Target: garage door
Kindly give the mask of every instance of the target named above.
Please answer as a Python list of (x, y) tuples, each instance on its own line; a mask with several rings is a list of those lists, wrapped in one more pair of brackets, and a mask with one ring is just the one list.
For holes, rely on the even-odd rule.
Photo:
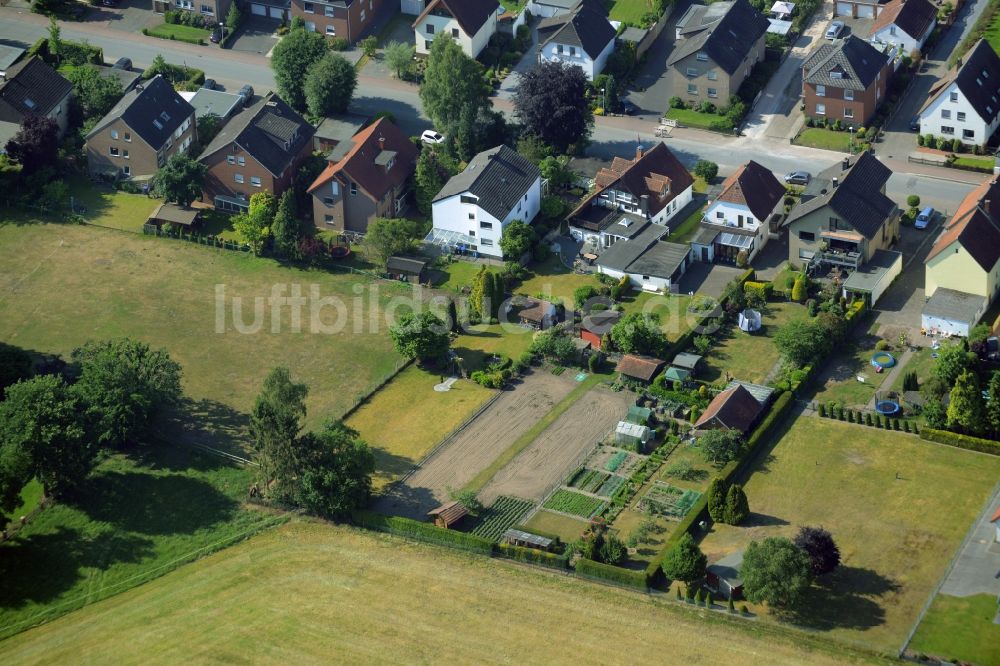
[(837, 2), (836, 7), (836, 16), (853, 16), (852, 7), (852, 3), (841, 2)]
[(282, 8), (274, 7), (269, 7), (271, 18), (280, 19), (284, 19), (284, 11)]
[(874, 7), (871, 5), (857, 5), (858, 18), (874, 18)]
[(267, 14), (267, 10), (266, 6), (258, 4), (251, 4), (251, 10), (253, 15), (266, 16)]

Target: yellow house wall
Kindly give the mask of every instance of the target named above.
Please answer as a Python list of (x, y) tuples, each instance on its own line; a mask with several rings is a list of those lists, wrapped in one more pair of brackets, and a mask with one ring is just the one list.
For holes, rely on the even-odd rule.
[(985, 272), (962, 245), (956, 241), (926, 264), (925, 277), (925, 296), (929, 297), (940, 287), (982, 296), (992, 300), (1000, 283), (1000, 261), (996, 264), (990, 273)]

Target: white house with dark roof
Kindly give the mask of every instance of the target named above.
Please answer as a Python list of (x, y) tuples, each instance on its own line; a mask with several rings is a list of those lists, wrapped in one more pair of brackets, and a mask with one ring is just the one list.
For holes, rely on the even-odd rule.
[(474, 58), (487, 46), (491, 37), (497, 32), (498, 18), (501, 8), (499, 0), (431, 0), (412, 25), (415, 37), (415, 46), (417, 54), (428, 54), (434, 39), (443, 34), (450, 36), (462, 47), (463, 52)]
[(502, 258), (500, 242), (504, 229), (515, 219), (531, 224), (539, 212), (541, 197), (541, 175), (537, 166), (507, 146), (502, 145), (482, 152), (473, 157), (464, 171), (450, 179), (432, 201), (433, 228), (425, 241), (445, 247), (496, 258)]
[(73, 91), (73, 85), (36, 55), (8, 67), (0, 79), (0, 122), (20, 125), (26, 116), (34, 114), (54, 119), (58, 124), (60, 138), (66, 129), (71, 96)]
[(617, 279), (627, 275), (632, 286), (647, 291), (669, 291), (676, 286), (690, 264), (690, 246), (661, 240), (669, 233), (666, 228), (659, 225), (646, 223), (641, 232), (629, 240), (616, 243), (600, 255), (596, 261), (598, 272)]
[(539, 43), (538, 61), (560, 62), (580, 67), (591, 81), (603, 71), (605, 65), (615, 46), (616, 31), (603, 12), (596, 11), (590, 4), (578, 4), (572, 12), (553, 16), (540, 21), (537, 28)]
[(986, 40), (980, 40), (951, 70), (930, 89), (927, 100), (920, 111), (920, 133), (932, 134), (940, 138), (957, 139), (968, 145), (985, 145), (1000, 126), (1000, 58)]
[(921, 50), (936, 25), (937, 7), (929, 0), (891, 0), (881, 10), (872, 27), (870, 41), (877, 47), (891, 46), (903, 55), (908, 55), (914, 50)]

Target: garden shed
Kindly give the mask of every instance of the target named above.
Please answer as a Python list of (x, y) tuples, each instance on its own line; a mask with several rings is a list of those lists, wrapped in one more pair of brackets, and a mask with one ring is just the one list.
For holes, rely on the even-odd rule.
[(171, 224), (178, 225), (185, 228), (189, 231), (199, 222), (200, 210), (186, 206), (181, 206), (171, 203), (162, 203), (157, 208), (148, 218), (146, 224), (153, 225), (157, 227), (161, 227), (165, 224)]
[(665, 362), (657, 358), (636, 354), (624, 354), (616, 367), (616, 371), (626, 377), (643, 382), (648, 383), (653, 380), (662, 368)]
[(686, 352), (683, 352), (676, 355), (671, 364), (672, 366), (689, 371), (692, 375), (696, 375), (698, 366), (703, 358), (699, 355)]
[(424, 282), (426, 275), (426, 262), (422, 260), (414, 258), (399, 256), (391, 256), (387, 261), (386, 268), (387, 272), (392, 278), (415, 283), (420, 283)]
[(620, 446), (632, 449), (639, 451), (652, 437), (652, 431), (648, 426), (621, 421), (617, 424), (615, 431), (615, 443)]
[(988, 299), (982, 296), (939, 287), (925, 304), (922, 314), (921, 323), (922, 332), (934, 335), (952, 336), (950, 335), (968, 336), (970, 329), (975, 326), (984, 313), (989, 303)]
[(580, 327), (579, 337), (590, 342), (595, 349), (600, 349), (603, 336), (610, 331), (622, 316), (621, 312), (615, 310), (593, 311), (583, 318)]
[(743, 586), (740, 570), (743, 560), (743, 551), (739, 550), (706, 567), (706, 577), (708, 585), (719, 594), (728, 599), (736, 600), (742, 596)]
[(552, 539), (538, 535), (513, 528), (509, 528), (502, 536), (502, 542), (511, 545), (523, 547), (539, 549), (548, 551), (552, 545), (553, 541)]
[(738, 384), (717, 394), (696, 423), (695, 428), (701, 430), (717, 429), (728, 430), (735, 430), (746, 436), (763, 410), (763, 406), (746, 388)]
[(850, 275), (843, 285), (844, 295), (855, 294), (865, 299), (869, 306), (874, 305), (892, 282), (902, 272), (902, 255), (899, 251), (877, 250), (873, 255), (871, 260)]
[(687, 382), (691, 377), (691, 372), (685, 369), (672, 366), (666, 369), (664, 373), (664, 379), (668, 381), (679, 381), (683, 383)]
[(527, 299), (523, 308), (518, 313), (519, 320), (522, 325), (539, 330), (543, 330), (551, 326), (557, 322), (557, 313), (555, 305), (547, 301), (535, 299)]
[(433, 521), (436, 526), (444, 529), (448, 529), (460, 521), (468, 514), (468, 510), (464, 505), (457, 501), (452, 501), (435, 508), (427, 514)]

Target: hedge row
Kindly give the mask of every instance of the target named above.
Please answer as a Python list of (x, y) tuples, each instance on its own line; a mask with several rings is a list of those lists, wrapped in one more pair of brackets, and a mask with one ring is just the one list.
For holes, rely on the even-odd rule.
[(498, 556), (518, 561), (564, 570), (569, 567), (569, 559), (567, 555), (549, 552), (537, 549), (501, 543), (496, 546), (495, 552)]
[(626, 569), (616, 566), (600, 563), (588, 559), (582, 558), (576, 562), (576, 574), (581, 577), (614, 584), (646, 592), (648, 588), (646, 572)]
[(494, 543), (487, 539), (474, 535), (453, 530), (439, 528), (432, 524), (396, 516), (387, 516), (373, 512), (365, 511), (356, 511), (354, 515), (354, 521), (359, 525), (366, 528), (389, 533), (456, 548), (470, 552), (492, 555), (494, 550)]
[(920, 433), (920, 438), (926, 440), (959, 448), (1000, 456), (1000, 442), (942, 430), (925, 428)]
[(104, 57), (102, 49), (83, 42), (78, 42), (64, 39), (60, 41), (60, 62), (56, 63), (56, 59), (49, 50), (49, 41), (47, 37), (41, 37), (28, 49), (27, 58), (37, 55), (48, 64), (55, 66), (59, 64), (69, 64), (75, 66), (80, 66), (85, 64), (104, 65)]

